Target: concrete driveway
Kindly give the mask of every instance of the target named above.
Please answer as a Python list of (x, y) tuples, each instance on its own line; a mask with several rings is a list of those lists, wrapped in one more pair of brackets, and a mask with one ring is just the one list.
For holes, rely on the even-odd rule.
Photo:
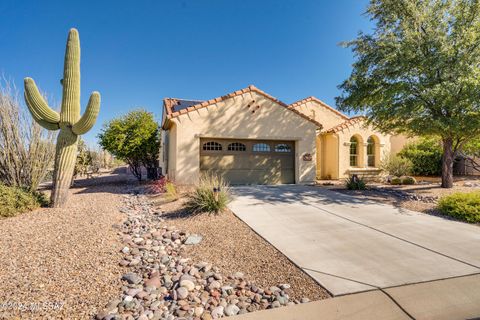
[(387, 288), (480, 273), (480, 227), (414, 212), (388, 205), (366, 200), (360, 197), (349, 196), (312, 186), (284, 185), (282, 186), (249, 186), (233, 188), (236, 199), (229, 205), (233, 212), (253, 229), (309, 274), (334, 295), (340, 295), (382, 288)]

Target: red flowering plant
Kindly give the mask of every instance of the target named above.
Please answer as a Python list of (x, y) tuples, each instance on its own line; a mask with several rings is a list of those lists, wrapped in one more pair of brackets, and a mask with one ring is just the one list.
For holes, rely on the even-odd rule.
[(170, 181), (166, 176), (162, 176), (157, 180), (152, 181), (147, 188), (148, 192), (152, 194), (165, 193), (166, 191), (166, 186)]

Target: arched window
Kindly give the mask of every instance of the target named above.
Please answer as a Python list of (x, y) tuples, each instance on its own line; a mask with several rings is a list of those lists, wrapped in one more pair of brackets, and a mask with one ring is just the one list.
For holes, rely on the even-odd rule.
[(264, 143), (257, 143), (253, 145), (253, 152), (270, 152), (270, 146), (268, 144)]
[(374, 136), (370, 136), (367, 141), (367, 162), (369, 167), (375, 167), (375, 150), (376, 152), (375, 139), (372, 137)]
[(275, 152), (284, 152), (286, 153), (291, 152), (291, 147), (289, 145), (285, 144), (277, 144), (275, 147)]
[(246, 147), (245, 144), (238, 142), (232, 142), (234, 143), (230, 143), (227, 148), (229, 152), (230, 151), (246, 151)]
[(220, 143), (212, 141), (210, 141), (203, 144), (203, 150), (206, 151), (221, 151), (222, 149), (222, 145)]
[(358, 166), (358, 156), (359, 146), (358, 139), (355, 137), (351, 137), (350, 142), (350, 165), (351, 167), (355, 167)]

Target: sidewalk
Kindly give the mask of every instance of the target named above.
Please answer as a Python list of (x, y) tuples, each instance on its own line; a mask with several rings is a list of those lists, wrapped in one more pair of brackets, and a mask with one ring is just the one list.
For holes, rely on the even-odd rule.
[(251, 313), (235, 317), (239, 320), (266, 320), (270, 319), (281, 320), (338, 320), (342, 319), (369, 320), (412, 320), (447, 320), (466, 319), (471, 320), (480, 319), (480, 274), (466, 276), (389, 288), (347, 295), (325, 300)]

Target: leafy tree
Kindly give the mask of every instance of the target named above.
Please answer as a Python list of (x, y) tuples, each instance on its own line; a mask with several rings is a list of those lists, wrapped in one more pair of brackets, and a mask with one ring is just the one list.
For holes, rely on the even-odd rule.
[(158, 157), (160, 144), (160, 137), (158, 125), (155, 121), (152, 113), (140, 109), (132, 111), (122, 117), (116, 118), (105, 124), (101, 132), (98, 136), (100, 140), (99, 144), (117, 158), (123, 160), (128, 164), (131, 171), (137, 178), (138, 180), (142, 180), (141, 164), (146, 167), (150, 177), (155, 177), (152, 173), (155, 169)]
[(344, 44), (353, 50), (356, 58), (351, 76), (338, 87), (344, 92), (337, 100), (338, 107), (345, 111), (365, 112), (369, 123), (386, 132), (405, 133), (411, 135), (435, 135), (441, 138), (443, 147), (442, 166), (442, 187), (449, 188), (453, 186), (453, 163), (455, 155), (469, 139), (480, 135), (480, 106), (479, 102), (480, 82), (480, 4), (478, 0), (371, 0), (366, 14), (375, 22), (375, 28), (371, 34), (360, 33), (357, 39)]

